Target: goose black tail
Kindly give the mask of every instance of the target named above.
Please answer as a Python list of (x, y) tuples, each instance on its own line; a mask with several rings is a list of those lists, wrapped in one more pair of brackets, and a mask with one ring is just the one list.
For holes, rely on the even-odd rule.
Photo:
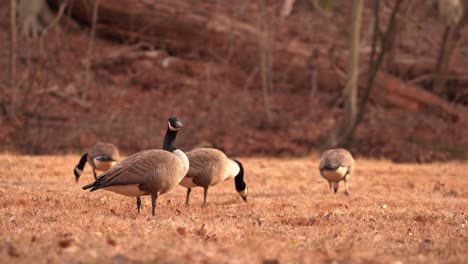
[(94, 182), (92, 183), (82, 187), (83, 190), (86, 190), (90, 188), (94, 187), (95, 182), (94, 184)]

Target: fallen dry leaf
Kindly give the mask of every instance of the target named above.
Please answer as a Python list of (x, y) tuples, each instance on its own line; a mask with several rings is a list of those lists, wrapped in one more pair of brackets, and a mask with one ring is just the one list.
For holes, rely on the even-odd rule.
[(20, 255), (17, 249), (14, 245), (10, 244), (8, 246), (8, 255), (12, 257), (19, 257)]
[(117, 244), (116, 240), (110, 237), (107, 237), (106, 241), (108, 245), (109, 244), (111, 246), (115, 247)]
[(185, 227), (179, 227), (176, 229), (178, 234), (184, 236), (188, 235), (187, 234), (187, 231)]
[(60, 240), (58, 243), (60, 248), (66, 248), (71, 246), (73, 242), (73, 239), (62, 239), (64, 240)]
[(195, 233), (200, 236), (204, 236), (202, 237), (206, 236), (207, 232), (207, 229), (205, 227), (206, 224), (204, 224), (206, 223), (202, 224), (201, 228), (196, 230)]

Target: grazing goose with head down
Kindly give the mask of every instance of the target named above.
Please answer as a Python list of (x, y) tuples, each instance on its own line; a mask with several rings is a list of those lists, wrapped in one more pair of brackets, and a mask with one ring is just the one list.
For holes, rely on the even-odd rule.
[(114, 167), (97, 178), (94, 183), (84, 186), (83, 189), (87, 189), (91, 188), (91, 191), (102, 189), (118, 193), (127, 196), (136, 197), (138, 213), (141, 213), (141, 201), (140, 196), (147, 195), (151, 195), (152, 207), (152, 215), (155, 215), (156, 202), (159, 195), (167, 192), (177, 185), (187, 173), (189, 166), (189, 161), (185, 153), (175, 147), (174, 143), (176, 136), (182, 125), (181, 121), (176, 117), (171, 117), (168, 121), (168, 126), (163, 145), (163, 150), (147, 150), (139, 152), (129, 157)]
[(203, 207), (206, 206), (207, 193), (209, 187), (217, 184), (222, 181), (232, 178), (234, 178), (236, 190), (245, 202), (247, 199), (247, 193), (248, 189), (246, 184), (244, 181), (244, 169), (240, 161), (229, 159), (222, 151), (211, 148), (199, 148), (187, 152), (187, 156), (190, 162), (190, 167), (188, 173), (179, 184), (187, 188), (186, 206), (189, 206), (189, 199), (191, 191), (191, 188), (198, 186), (204, 188), (204, 194)]
[(345, 185), (345, 194), (349, 196), (348, 183), (349, 178), (353, 172), (355, 167), (355, 162), (351, 154), (348, 150), (344, 149), (331, 149), (324, 152), (321, 157), (320, 162), (319, 169), (322, 177), (326, 179), (328, 182), (331, 190), (335, 193), (338, 191), (339, 183), (340, 181), (344, 181)]
[(113, 167), (117, 162), (119, 158), (119, 152), (116, 146), (110, 143), (97, 142), (87, 153), (83, 154), (79, 162), (74, 169), (74, 173), (76, 182), (78, 182), (84, 168), (86, 162), (88, 162), (92, 169), (93, 170), (94, 178), (97, 179), (96, 170), (101, 171), (106, 171)]

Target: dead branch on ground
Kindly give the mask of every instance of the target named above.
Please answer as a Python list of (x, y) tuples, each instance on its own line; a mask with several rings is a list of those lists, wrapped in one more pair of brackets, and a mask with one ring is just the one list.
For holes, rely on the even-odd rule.
[(296, 0), (284, 0), (283, 6), (280, 13), (281, 18), (285, 19), (286, 18), (292, 13)]

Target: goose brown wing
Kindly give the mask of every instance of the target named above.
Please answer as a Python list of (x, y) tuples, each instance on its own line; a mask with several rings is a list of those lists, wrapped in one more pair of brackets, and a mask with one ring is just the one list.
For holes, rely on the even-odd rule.
[(97, 179), (92, 186), (92, 191), (111, 186), (135, 184), (142, 184), (149, 179), (148, 178), (153, 176), (161, 171), (165, 171), (164, 167), (172, 167), (168, 164), (175, 161), (176, 157), (170, 152), (161, 150), (147, 150), (145, 151), (139, 152), (129, 157), (118, 164), (111, 169), (100, 176)]
[[(220, 181), (223, 176), (223, 167), (225, 162), (227, 162), (227, 158), (224, 153), (218, 150), (214, 149), (204, 148), (200, 148), (187, 152), (186, 154), (190, 162), (189, 170), (186, 177), (194, 177), (193, 182), (201, 186), (207, 186), (214, 182)], [(216, 179), (217, 176), (221, 179)]]
[(320, 170), (329, 169), (334, 169), (340, 167), (338, 166), (349, 167), (351, 168), (354, 167), (354, 160), (351, 154), (347, 150), (343, 149), (333, 149), (331, 150), (327, 150), (322, 156), (320, 160), (320, 164), (319, 166)]

